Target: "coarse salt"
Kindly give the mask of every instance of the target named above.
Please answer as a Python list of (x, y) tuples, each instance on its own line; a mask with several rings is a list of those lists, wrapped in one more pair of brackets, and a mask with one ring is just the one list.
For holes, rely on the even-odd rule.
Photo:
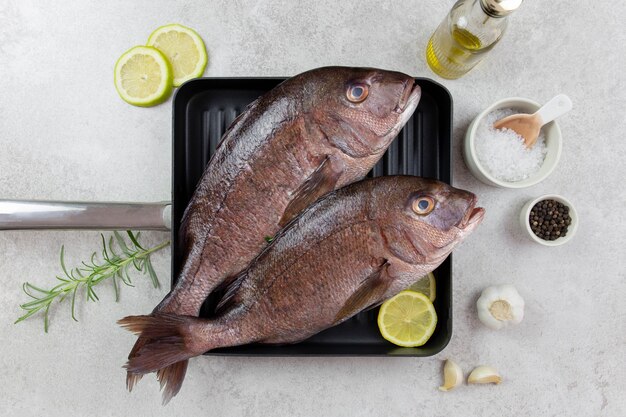
[(518, 114), (522, 112), (509, 108), (505, 108), (492, 111), (483, 118), (477, 128), (475, 138), (475, 149), (479, 161), (492, 175), (501, 180), (509, 182), (516, 182), (527, 178), (539, 170), (543, 163), (547, 151), (544, 132), (541, 131), (534, 146), (529, 149), (525, 146), (523, 138), (511, 129), (497, 129), (493, 127), (494, 122), (512, 114)]

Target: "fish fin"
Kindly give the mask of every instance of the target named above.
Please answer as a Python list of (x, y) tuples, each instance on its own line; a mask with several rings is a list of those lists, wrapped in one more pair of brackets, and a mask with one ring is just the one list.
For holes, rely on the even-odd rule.
[(168, 366), (157, 371), (157, 380), (159, 381), (163, 398), (163, 405), (167, 404), (180, 390), (185, 376), (188, 364), (188, 360), (184, 360)]
[(129, 372), (127, 372), (126, 379), (126, 386), (129, 392), (132, 392), (132, 390), (137, 383), (142, 379), (143, 375), (141, 374), (136, 374)]
[[(157, 313), (152, 316), (130, 316), (117, 321), (121, 326), (147, 340), (145, 344), (137, 351), (135, 356), (129, 359), (125, 366), (126, 370), (134, 374), (142, 374), (153, 372), (201, 354), (210, 349), (206, 341), (198, 338), (197, 328), (193, 324), (205, 323), (206, 321), (196, 317)], [(166, 386), (163, 395), (164, 404), (178, 392), (185, 376), (186, 364), (183, 363), (161, 373), (161, 384)]]
[(337, 324), (368, 308), (373, 307), (378, 304), (387, 290), (391, 282), (387, 270), (389, 263), (385, 261), (381, 266), (363, 281), (360, 286), (349, 298), (338, 313), (335, 318), (334, 324)]
[(305, 182), (296, 190), (291, 201), (286, 208), (282, 217), (278, 226), (283, 227), (320, 197), (334, 189), (342, 173), (342, 169), (338, 168), (337, 165), (331, 157), (327, 156), (324, 160)]
[[(142, 379), (143, 375), (130, 372), (127, 372), (126, 379), (126, 387), (130, 393), (136, 384)], [(146, 339), (140, 337), (135, 343), (128, 356), (129, 360), (138, 354), (137, 353), (143, 346), (146, 342)]]
[(218, 315), (227, 309), (231, 305), (236, 303), (236, 295), (243, 282), (247, 276), (246, 272), (244, 271), (233, 279), (231, 280), (230, 284), (226, 287), (226, 291), (218, 303), (215, 308), (214, 314)]
[(216, 292), (227, 291), (230, 286), (235, 282), (236, 282), (239, 277), (240, 273), (235, 275), (230, 275), (223, 280), (223, 281), (216, 285), (213, 291), (211, 292)]

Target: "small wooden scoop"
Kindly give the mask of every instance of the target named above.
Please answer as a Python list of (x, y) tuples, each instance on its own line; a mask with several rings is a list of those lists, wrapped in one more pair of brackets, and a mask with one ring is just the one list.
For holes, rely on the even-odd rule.
[(516, 114), (508, 116), (495, 122), (493, 126), (497, 129), (511, 129), (524, 138), (524, 141), (527, 148), (533, 147), (537, 140), (541, 127), (572, 109), (572, 103), (569, 97), (561, 93), (553, 98), (543, 106), (535, 114)]

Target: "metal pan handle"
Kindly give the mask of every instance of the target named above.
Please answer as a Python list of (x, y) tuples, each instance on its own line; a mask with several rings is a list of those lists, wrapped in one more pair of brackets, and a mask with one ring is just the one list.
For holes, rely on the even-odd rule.
[(125, 203), (37, 201), (0, 200), (0, 230), (49, 229), (81, 229), (104, 230), (122, 230), (126, 229), (141, 230), (171, 230), (171, 203)]

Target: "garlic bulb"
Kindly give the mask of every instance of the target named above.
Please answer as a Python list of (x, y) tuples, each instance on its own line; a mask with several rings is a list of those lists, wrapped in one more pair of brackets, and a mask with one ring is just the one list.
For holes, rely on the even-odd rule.
[(500, 329), (507, 326), (511, 323), (517, 324), (522, 321), (524, 314), (524, 301), (515, 288), (511, 285), (502, 285), (498, 286), (492, 286), (485, 289), (477, 301), (478, 316), (482, 323), (493, 329)]
[(448, 359), (445, 364), (443, 369), (444, 377), (444, 384), (438, 388), (443, 391), (448, 391), (460, 385), (463, 379), (462, 369), (452, 360)]
[(477, 367), (472, 371), (468, 377), (468, 384), (486, 384), (490, 383), (499, 384), (502, 379), (498, 372), (495, 368), (488, 366), (481, 365)]

